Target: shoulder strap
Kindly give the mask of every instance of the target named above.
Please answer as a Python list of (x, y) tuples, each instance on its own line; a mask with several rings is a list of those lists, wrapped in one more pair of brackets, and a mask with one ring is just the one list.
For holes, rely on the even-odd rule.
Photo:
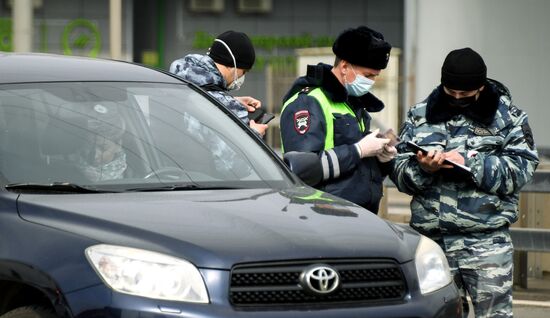
[(308, 93), (308, 95), (316, 99), (320, 105), (324, 115), (326, 124), (325, 149), (325, 150), (334, 148), (334, 126), (331, 103), (324, 93), (320, 88), (316, 88)]

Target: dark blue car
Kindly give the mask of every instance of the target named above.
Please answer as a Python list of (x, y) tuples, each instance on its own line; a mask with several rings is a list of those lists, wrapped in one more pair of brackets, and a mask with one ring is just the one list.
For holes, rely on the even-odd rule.
[(200, 89), (168, 74), (126, 62), (33, 54), (0, 54), (0, 318), (99, 317), (363, 317), (461, 317), (461, 302), (442, 250), (432, 241), (404, 227), (394, 225), (353, 204), (304, 185), (254, 133)]

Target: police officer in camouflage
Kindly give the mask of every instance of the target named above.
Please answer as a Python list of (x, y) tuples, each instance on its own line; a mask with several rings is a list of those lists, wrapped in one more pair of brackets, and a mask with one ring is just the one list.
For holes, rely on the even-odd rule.
[(261, 101), (249, 96), (232, 96), (228, 92), (240, 89), (245, 79), (245, 73), (251, 69), (255, 61), (255, 51), (251, 41), (245, 33), (233, 31), (227, 31), (217, 36), (206, 55), (196, 54), (190, 54), (171, 63), (170, 72), (183, 78), (201, 87), (235, 114), (246, 124), (255, 130), (262, 137), (269, 126), (249, 120), (248, 113), (252, 112), (261, 107)]
[(323, 169), (321, 180), (315, 187), (360, 205), (376, 214), (382, 195), (382, 182), (391, 167), (391, 160), (397, 152), (396, 148), (388, 144), (390, 139), (377, 137), (377, 131), (370, 131), (370, 112), (376, 112), (384, 109), (384, 104), (369, 91), (375, 82), (376, 78), (387, 65), (391, 46), (380, 33), (365, 26), (344, 30), (334, 42), (333, 48), (336, 58), (333, 66), (321, 63), (308, 66), (307, 75), (297, 79), (283, 100), (284, 104), (280, 120), (281, 138), (285, 155), (290, 152), (306, 152), (318, 154)]
[[(517, 220), (519, 191), (531, 179), (538, 164), (538, 156), (526, 113), (513, 104), (508, 89), (500, 83), (486, 77), (487, 68), (481, 56), (470, 48), (453, 50), (448, 54), (442, 66), (441, 83), (425, 100), (410, 109), (400, 134), (403, 141), (411, 141), (426, 149), (428, 153), (408, 151), (404, 142), (399, 145), (391, 178), (400, 191), (412, 195), (411, 208), (412, 215), (410, 223), (413, 228), (439, 243), (446, 254), (457, 284), (465, 296), (467, 292), (472, 300), (476, 317), (512, 317), (512, 285), (513, 247), (508, 227)], [(462, 165), (467, 169), (459, 169), (445, 162), (445, 158)], [(465, 316), (468, 316), (468, 305), (464, 296)]]

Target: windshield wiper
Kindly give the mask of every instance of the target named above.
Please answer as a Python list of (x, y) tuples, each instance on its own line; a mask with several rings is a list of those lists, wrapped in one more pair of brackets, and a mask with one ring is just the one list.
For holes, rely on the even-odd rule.
[(95, 188), (82, 186), (77, 184), (65, 182), (54, 182), (49, 184), (35, 183), (14, 183), (6, 185), (5, 188), (9, 190), (37, 191), (40, 192), (52, 192), (75, 193), (108, 193), (117, 192), (119, 191), (107, 190), (102, 190)]
[(174, 185), (164, 185), (160, 186), (142, 187), (125, 189), (125, 191), (145, 192), (164, 191), (179, 191), (200, 190), (214, 190), (231, 189), (235, 189), (234, 187), (218, 186), (203, 186), (195, 184), (176, 184)]

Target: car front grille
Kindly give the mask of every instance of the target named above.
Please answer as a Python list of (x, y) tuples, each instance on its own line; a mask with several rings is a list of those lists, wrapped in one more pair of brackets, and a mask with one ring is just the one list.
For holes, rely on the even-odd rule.
[[(396, 262), (385, 260), (356, 260), (340, 261), (328, 260), (322, 261), (321, 260), (286, 263), (252, 264), (239, 265), (234, 267), (231, 274), (230, 301), (233, 306), (251, 306), (255, 307), (284, 305), (299, 306), (322, 305), (348, 305), (369, 303), (374, 304), (403, 301), (407, 288), (403, 273)], [(329, 265), (339, 273), (341, 284), (335, 291), (327, 294), (320, 294), (307, 291), (300, 283), (300, 275), (309, 267), (316, 264)]]

